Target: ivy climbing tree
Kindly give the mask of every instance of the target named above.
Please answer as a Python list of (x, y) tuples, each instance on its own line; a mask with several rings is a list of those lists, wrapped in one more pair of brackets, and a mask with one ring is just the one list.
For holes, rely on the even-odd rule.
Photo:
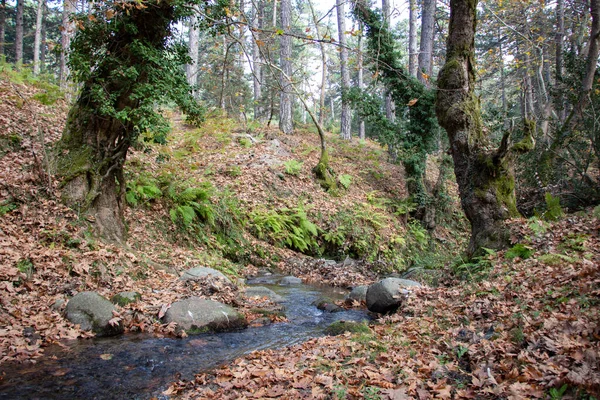
[(510, 131), (504, 135), (498, 148), (491, 150), (489, 139), (485, 133), (481, 115), (479, 99), (474, 91), (475, 83), (475, 52), (474, 39), (476, 28), (477, 1), (469, 0), (450, 0), (451, 11), (445, 64), (439, 73), (436, 110), (440, 125), (446, 129), (454, 162), (454, 169), (459, 189), (463, 209), (471, 224), (471, 238), (467, 253), (471, 257), (482, 253), (483, 248), (499, 249), (507, 245), (509, 240), (508, 231), (503, 223), (505, 219), (519, 215), (516, 207), (515, 188), (515, 181), (513, 169), (514, 154), (529, 151), (534, 147), (533, 134), (536, 125), (531, 121), (526, 122), (526, 135), (520, 142), (510, 145)]
[[(371, 9), (362, 1), (357, 1), (354, 11), (355, 16), (364, 23), (366, 29), (368, 56), (372, 61), (371, 68), (377, 72), (386, 89), (396, 104), (397, 120), (393, 121), (383, 115), (377, 99), (355, 89), (349, 94), (360, 115), (377, 128), (379, 141), (389, 146), (394, 146), (398, 151), (406, 173), (408, 190), (417, 206), (416, 217), (431, 224), (432, 200), (424, 185), (427, 153), (434, 147), (436, 134), (439, 128), (436, 119), (434, 103), (434, 91), (427, 88), (407, 71), (403, 65), (393, 37), (379, 12)], [(403, 112), (405, 117), (399, 117)]]
[[(80, 84), (80, 92), (68, 115), (68, 120), (61, 139), (55, 147), (55, 168), (60, 180), (64, 202), (88, 216), (93, 223), (97, 233), (109, 240), (121, 241), (125, 234), (123, 211), (125, 184), (123, 169), (128, 150), (141, 133), (151, 133), (157, 142), (164, 141), (169, 128), (168, 121), (163, 118), (156, 106), (171, 101), (177, 103), (187, 115), (190, 123), (200, 123), (203, 113), (201, 107), (195, 102), (185, 76), (183, 65), (189, 62), (185, 45), (176, 43), (172, 29), (175, 23), (190, 15), (195, 7), (208, 7), (204, 1), (158, 0), (138, 1), (115, 0), (95, 3), (86, 15), (78, 15), (75, 20), (77, 31), (72, 43), (69, 63), (74, 80)], [(211, 18), (219, 18), (216, 11)]]

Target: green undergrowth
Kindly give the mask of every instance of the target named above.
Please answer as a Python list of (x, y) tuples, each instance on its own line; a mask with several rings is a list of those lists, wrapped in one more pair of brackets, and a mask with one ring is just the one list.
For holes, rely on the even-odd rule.
[[(280, 261), (269, 246), (292, 250), (311, 256), (342, 260), (348, 257), (368, 262), (379, 273), (401, 272), (406, 270), (440, 268), (452, 258), (464, 242), (463, 238), (447, 235), (445, 240), (424, 228), (420, 222), (410, 217), (417, 207), (412, 198), (394, 198), (385, 185), (381, 188), (372, 179), (364, 180), (365, 171), (376, 170), (381, 172), (383, 181), (391, 168), (383, 159), (384, 151), (375, 149), (365, 141), (349, 143), (332, 137), (329, 149), (337, 154), (334, 163), (353, 163), (352, 173), (341, 173), (335, 176), (340, 191), (335, 198), (319, 191), (318, 195), (327, 197), (333, 201), (339, 197), (352, 196), (352, 200), (327, 210), (317, 209), (312, 200), (316, 194), (309, 192), (294, 203), (276, 193), (250, 205), (238, 201), (237, 182), (246, 179), (246, 170), (230, 161), (233, 156), (225, 151), (256, 156), (260, 146), (246, 147), (237, 140), (239, 129), (233, 120), (226, 118), (209, 118), (204, 126), (171, 133), (166, 146), (153, 143), (143, 143), (139, 149), (149, 155), (129, 158), (126, 199), (131, 207), (153, 208), (153, 204), (160, 203), (165, 211), (164, 220), (176, 228), (177, 236), (173, 240), (186, 239), (189, 247), (199, 243), (215, 254), (233, 262), (272, 265)], [(285, 174), (300, 177), (307, 156), (318, 148), (302, 137), (289, 150), (298, 157), (282, 163)], [(450, 208), (447, 213), (440, 213), (438, 218), (444, 230), (451, 231), (454, 217)], [(214, 182), (224, 177), (236, 179), (230, 189)], [(153, 158), (158, 169), (148, 174), (145, 157)], [(356, 197), (355, 189), (364, 190), (365, 185), (369, 190), (365, 196)], [(225, 155), (226, 164), (218, 164), (215, 159)], [(258, 133), (252, 137), (262, 140), (263, 134)], [(203, 155), (211, 154), (211, 160), (203, 160)], [(251, 235), (259, 241), (247, 241)]]
[(44, 74), (34, 75), (32, 69), (27, 66), (22, 66), (18, 69), (13, 65), (7, 63), (0, 57), (0, 78), (5, 79), (12, 83), (19, 85), (26, 84), (39, 90), (30, 98), (44, 105), (49, 106), (53, 105), (59, 100), (64, 99), (65, 95), (58, 86), (54, 76), (49, 74)]

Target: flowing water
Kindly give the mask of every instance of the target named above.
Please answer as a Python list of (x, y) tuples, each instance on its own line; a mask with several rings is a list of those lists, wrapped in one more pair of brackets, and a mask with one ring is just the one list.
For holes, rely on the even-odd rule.
[(312, 303), (320, 297), (338, 299), (343, 295), (332, 288), (301, 285), (285, 287), (274, 285), (278, 276), (260, 278), (256, 283), (269, 287), (284, 298), (285, 312), (289, 322), (249, 328), (235, 332), (195, 335), (184, 339), (154, 338), (143, 334), (73, 341), (67, 344), (68, 350), (55, 346), (48, 348), (37, 364), (25, 366), (6, 363), (0, 366), (0, 376), (4, 374), (4, 379), (0, 380), (0, 399), (148, 399), (154, 397), (161, 397), (160, 393), (176, 378), (192, 379), (195, 373), (217, 367), (254, 350), (275, 349), (299, 343), (323, 334), (323, 330), (333, 322), (338, 320), (357, 321), (368, 319), (366, 312), (359, 310), (346, 310), (335, 313), (328, 313), (317, 309)]

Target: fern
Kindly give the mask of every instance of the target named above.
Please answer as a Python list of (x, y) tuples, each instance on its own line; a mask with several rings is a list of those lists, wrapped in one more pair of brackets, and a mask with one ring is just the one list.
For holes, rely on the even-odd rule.
[(351, 175), (343, 174), (341, 175), (340, 175), (338, 179), (340, 184), (347, 190), (350, 186), (352, 182), (352, 177)]

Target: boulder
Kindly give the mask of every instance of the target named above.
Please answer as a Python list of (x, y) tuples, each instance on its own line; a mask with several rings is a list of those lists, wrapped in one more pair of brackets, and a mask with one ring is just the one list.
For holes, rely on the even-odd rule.
[(274, 291), (263, 286), (254, 286), (250, 287), (247, 287), (245, 291), (245, 296), (251, 298), (259, 298), (266, 297), (273, 302), (278, 303), (284, 302), (284, 298), (274, 292)]
[(343, 311), (343, 309), (337, 305), (331, 300), (326, 298), (320, 298), (313, 303), (317, 308), (318, 309), (327, 312), (331, 312), (331, 313)]
[(242, 314), (241, 314), (231, 307), (222, 303), (197, 297), (192, 297), (178, 301), (172, 304), (163, 317), (165, 323), (175, 322), (180, 328), (185, 330), (189, 333), (200, 333), (210, 331), (223, 331), (232, 330), (244, 327), (248, 324)]
[(406, 288), (415, 287), (420, 287), (421, 285), (417, 282), (409, 280), (397, 278), (386, 278), (369, 286), (366, 295), (366, 300), (367, 308), (371, 311), (379, 313), (386, 313), (396, 311), (401, 304), (404, 298), (409, 292)]
[(346, 300), (350, 302), (355, 301), (362, 302), (366, 302), (366, 294), (368, 289), (368, 285), (363, 285), (359, 286), (353, 287), (351, 292), (347, 295)]
[(197, 280), (204, 277), (211, 276), (217, 277), (225, 279), (228, 283), (232, 282), (221, 272), (217, 270), (211, 268), (205, 267), (194, 267), (183, 272), (179, 279), (183, 281), (193, 280)]
[(113, 318), (113, 311), (115, 307), (111, 302), (95, 292), (81, 292), (69, 300), (67, 304), (65, 314), (67, 319), (75, 324), (79, 324), (82, 330), (91, 330), (98, 336), (113, 336), (123, 332), (122, 322), (112, 325), (108, 322)]
[(279, 285), (284, 286), (289, 286), (302, 284), (302, 280), (299, 278), (292, 276), (288, 276), (284, 277), (280, 280)]
[(141, 294), (137, 292), (133, 291), (129, 291), (125, 292), (121, 292), (115, 295), (111, 298), (111, 302), (118, 305), (122, 307), (127, 305), (128, 304), (136, 302), (141, 299)]

